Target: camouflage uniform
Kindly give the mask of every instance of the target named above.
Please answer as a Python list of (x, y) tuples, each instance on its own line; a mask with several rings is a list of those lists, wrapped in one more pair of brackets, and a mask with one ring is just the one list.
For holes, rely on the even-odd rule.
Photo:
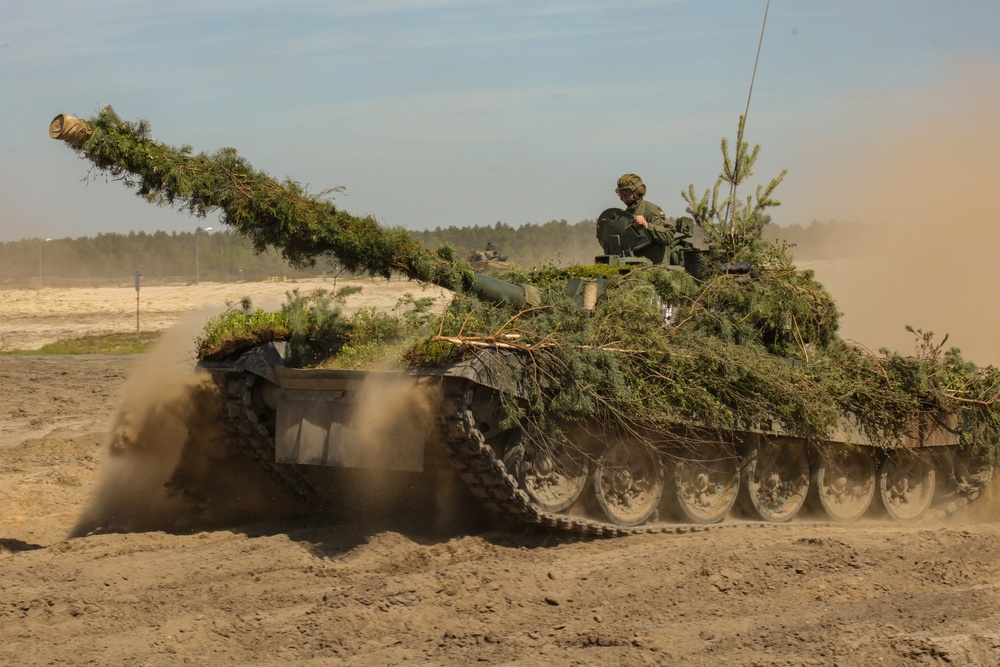
[(643, 216), (649, 225), (647, 229), (652, 243), (639, 251), (639, 255), (651, 260), (655, 264), (661, 264), (665, 259), (670, 260), (670, 251), (674, 243), (674, 227), (666, 221), (666, 216), (661, 207), (644, 199), (646, 189), (640, 178), (633, 174), (625, 174), (619, 179), (617, 191), (629, 190), (635, 195), (635, 199), (627, 205), (626, 211), (633, 216)]

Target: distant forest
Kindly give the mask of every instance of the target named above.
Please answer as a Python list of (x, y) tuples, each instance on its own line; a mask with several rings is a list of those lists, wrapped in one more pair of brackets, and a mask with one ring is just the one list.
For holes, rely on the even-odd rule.
[[(275, 250), (256, 255), (246, 239), (226, 231), (206, 232), (200, 229), (196, 232), (110, 233), (72, 239), (30, 239), (0, 243), (0, 285), (9, 288), (125, 286), (133, 284), (135, 272), (141, 273), (143, 284), (185, 284), (197, 282), (260, 281), (275, 277), (293, 279), (341, 272), (335, 262), (318, 261), (314, 268), (303, 270), (292, 269)], [(555, 220), (542, 224), (528, 224), (516, 228), (498, 221), (494, 226), (452, 227), (410, 232), (430, 250), (450, 242), (463, 257), (492, 241), (499, 253), (520, 266), (531, 267), (547, 263), (559, 265), (591, 262), (600, 251), (595, 235), (595, 220), (585, 220), (574, 224)], [(863, 236), (863, 226), (857, 223), (814, 222), (809, 225), (769, 226), (769, 237), (792, 244), (796, 260), (829, 259), (848, 255), (855, 239)]]

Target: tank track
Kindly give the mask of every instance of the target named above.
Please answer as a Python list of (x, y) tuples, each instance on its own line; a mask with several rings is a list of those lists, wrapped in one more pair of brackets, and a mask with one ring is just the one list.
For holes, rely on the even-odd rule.
[[(442, 413), (445, 441), (453, 464), (462, 480), (487, 508), (500, 515), (526, 524), (584, 536), (609, 537), (643, 534), (682, 534), (738, 527), (743, 528), (776, 527), (784, 524), (763, 521), (732, 521), (714, 524), (654, 523), (628, 528), (592, 519), (544, 512), (532, 505), (526, 492), (517, 487), (517, 483), (477, 427), (472, 409), (473, 385), (470, 381), (446, 382)], [(929, 509), (927, 517), (939, 519), (947, 517), (965, 507), (982, 494), (984, 488), (972, 488), (958, 491), (953, 499)], [(830, 522), (819, 521), (807, 522), (795, 521), (796, 526), (829, 526)]]
[(296, 499), (307, 503), (319, 501), (319, 495), (300, 470), (295, 466), (277, 463), (274, 454), (274, 416), (272, 411), (256, 411), (252, 389), (258, 377), (248, 372), (230, 372), (216, 373), (216, 381), (222, 390), (224, 403), (222, 415), (230, 430), (236, 437), (245, 454), (249, 456), (273, 482)]
[[(448, 377), (445, 382), (442, 408), (439, 417), (442, 428), (442, 444), (446, 455), (459, 477), (469, 490), (490, 512), (515, 523), (575, 536), (603, 538), (645, 534), (684, 534), (736, 528), (771, 528), (784, 525), (765, 521), (734, 521), (712, 524), (654, 523), (632, 527), (626, 527), (585, 517), (545, 512), (532, 504), (526, 492), (522, 490), (477, 426), (472, 407), (475, 384), (469, 380)], [(266, 410), (256, 411), (252, 389), (258, 377), (250, 372), (231, 372), (219, 373), (216, 378), (224, 394), (223, 417), (245, 451), (279, 487), (302, 502), (311, 503), (320, 501), (320, 496), (297, 466), (277, 463), (274, 456), (273, 414)], [(945, 517), (966, 506), (980, 494), (980, 489), (933, 508), (933, 517)], [(797, 522), (796, 526), (827, 526), (829, 522)]]
[(444, 443), (459, 476), (477, 498), (490, 510), (501, 516), (525, 524), (582, 536), (601, 537), (613, 537), (642, 534), (682, 534), (740, 527), (770, 527), (777, 525), (767, 522), (735, 522), (703, 525), (699, 524), (657, 523), (627, 527), (587, 518), (544, 512), (532, 505), (526, 492), (517, 487), (517, 483), (477, 427), (472, 409), (473, 385), (470, 381), (446, 382), (442, 414)]

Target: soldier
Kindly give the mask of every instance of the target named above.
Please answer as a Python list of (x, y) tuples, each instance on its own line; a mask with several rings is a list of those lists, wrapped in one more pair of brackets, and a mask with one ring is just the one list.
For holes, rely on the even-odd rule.
[(646, 188), (640, 177), (634, 174), (625, 174), (618, 179), (615, 192), (626, 206), (626, 212), (633, 216), (635, 226), (646, 230), (652, 243), (639, 253), (657, 264), (662, 263), (674, 244), (674, 227), (667, 222), (664, 211), (657, 205), (645, 200)]

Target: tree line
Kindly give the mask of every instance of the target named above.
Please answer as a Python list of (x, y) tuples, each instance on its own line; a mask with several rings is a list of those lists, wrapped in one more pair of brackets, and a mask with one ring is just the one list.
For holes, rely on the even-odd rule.
[(274, 251), (256, 255), (248, 241), (228, 232), (207, 232), (200, 229), (195, 232), (158, 232), (103, 233), (93, 237), (50, 239), (34, 238), (0, 244), (0, 283), (7, 287), (31, 287), (112, 286), (132, 284), (136, 271), (141, 274), (143, 282), (152, 284), (205, 282), (230, 282), (244, 280), (259, 281), (271, 276), (296, 276), (319, 274), (312, 271), (295, 271)]
[[(92, 237), (49, 239), (34, 238), (0, 243), (0, 284), (8, 288), (121, 286), (133, 284), (135, 272), (140, 272), (144, 284), (259, 281), (274, 277), (293, 279), (341, 272), (336, 262), (321, 262), (309, 269), (294, 269), (273, 250), (256, 255), (248, 240), (227, 230), (208, 232), (199, 228), (196, 232), (155, 232), (105, 233)], [(492, 242), (500, 255), (521, 266), (531, 267), (549, 263), (560, 265), (591, 262), (601, 253), (592, 219), (570, 224), (565, 220), (553, 220), (543, 224), (530, 224), (514, 227), (506, 223), (412, 231), (413, 236), (431, 250), (450, 243), (462, 258)], [(772, 225), (764, 230), (770, 238), (790, 242), (796, 259), (827, 259), (846, 256), (854, 246), (854, 239), (864, 237), (862, 224), (831, 221), (784, 227)]]

